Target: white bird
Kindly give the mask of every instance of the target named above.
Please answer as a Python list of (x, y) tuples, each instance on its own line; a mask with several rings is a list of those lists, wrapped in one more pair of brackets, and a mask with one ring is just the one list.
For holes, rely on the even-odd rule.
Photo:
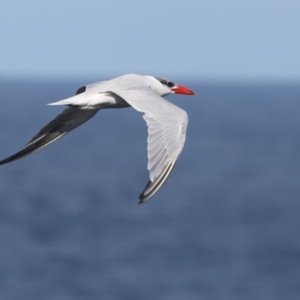
[(161, 97), (171, 94), (195, 95), (195, 93), (187, 88), (173, 83), (167, 79), (151, 76), (145, 76), (134, 74), (128, 74), (106, 81), (102, 81), (80, 87), (74, 96), (48, 105), (64, 105), (68, 106), (64, 110), (45, 126), (25, 145), (24, 149), (9, 157), (0, 161), (0, 165), (14, 161), (43, 148), (53, 142), (62, 137), (94, 116), (100, 109), (109, 108), (119, 108), (132, 107), (142, 113), (148, 127), (148, 168), (150, 175), (150, 180), (142, 193), (139, 197), (141, 203), (145, 202), (155, 194), (163, 184), (173, 168), (176, 161), (184, 146), (188, 121), (188, 117), (186, 112), (180, 108)]

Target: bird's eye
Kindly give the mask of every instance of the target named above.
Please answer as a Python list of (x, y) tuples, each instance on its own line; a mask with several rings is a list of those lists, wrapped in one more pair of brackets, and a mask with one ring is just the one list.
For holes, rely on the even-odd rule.
[(171, 88), (175, 86), (176, 85), (172, 82), (170, 80), (167, 84), (167, 86)]

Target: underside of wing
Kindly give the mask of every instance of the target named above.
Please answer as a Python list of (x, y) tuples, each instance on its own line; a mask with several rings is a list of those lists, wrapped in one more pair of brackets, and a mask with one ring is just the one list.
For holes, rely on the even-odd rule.
[(164, 123), (157, 122), (153, 117), (149, 117), (147, 114), (143, 116), (148, 126), (148, 148), (147, 146), (148, 154), (148, 169), (150, 173), (150, 180), (139, 198), (141, 203), (145, 202), (153, 196), (160, 188), (164, 183), (170, 174), (183, 147), (185, 139), (186, 126), (183, 124), (174, 122)]
[(135, 90), (137, 89), (115, 92), (137, 110), (144, 113), (144, 118), (148, 127), (148, 148), (148, 169), (150, 174), (150, 180), (140, 197), (140, 204), (151, 198), (160, 188), (168, 177), (174, 166), (177, 159), (183, 148), (185, 140), (188, 120), (186, 112), (148, 89)]
[(57, 116), (39, 131), (26, 145), (24, 149), (5, 159), (0, 161), (0, 165), (2, 165), (24, 157), (47, 146), (65, 135), (69, 132), (82, 124), (91, 118), (96, 114), (98, 110), (85, 110), (78, 108), (73, 107), (69, 107), (65, 109)]

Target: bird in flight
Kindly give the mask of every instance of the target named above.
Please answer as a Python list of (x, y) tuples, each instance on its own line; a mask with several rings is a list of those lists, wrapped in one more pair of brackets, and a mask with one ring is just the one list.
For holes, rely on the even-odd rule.
[(79, 88), (74, 96), (63, 100), (51, 103), (48, 105), (60, 105), (67, 106), (63, 111), (41, 129), (25, 146), (22, 150), (0, 161), (0, 165), (5, 164), (24, 157), (43, 148), (62, 137), (94, 116), (100, 109), (111, 108), (119, 108), (132, 107), (138, 111), (143, 113), (143, 117), (147, 124), (148, 128), (148, 145), (147, 149), (148, 155), (148, 168), (150, 175), (150, 180), (139, 197), (140, 203), (144, 203), (149, 199), (158, 191), (165, 181), (173, 168), (177, 159), (183, 148), (185, 142), (188, 117), (185, 111), (163, 98), (166, 95), (172, 94), (195, 95), (195, 93), (188, 88), (178, 85), (167, 79), (151, 76), (146, 76), (135, 74), (127, 74), (107, 81), (102, 81), (83, 86)]

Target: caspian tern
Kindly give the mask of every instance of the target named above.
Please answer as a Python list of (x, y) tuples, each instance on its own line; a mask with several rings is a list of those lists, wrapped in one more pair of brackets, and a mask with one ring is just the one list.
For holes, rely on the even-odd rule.
[(43, 148), (62, 137), (94, 116), (100, 109), (109, 108), (119, 108), (132, 107), (138, 111), (144, 113), (143, 117), (147, 124), (148, 128), (148, 168), (150, 175), (150, 179), (148, 183), (139, 198), (141, 203), (145, 202), (155, 194), (163, 184), (173, 168), (178, 157), (184, 146), (188, 121), (188, 117), (185, 111), (164, 99), (163, 96), (170, 94), (196, 95), (188, 88), (178, 85), (167, 79), (151, 76), (145, 76), (134, 74), (128, 74), (106, 81), (98, 82), (81, 87), (77, 90), (76, 95), (66, 99), (48, 104), (49, 105), (63, 105), (68, 106), (64, 110), (38, 132), (25, 146), (22, 150), (11, 156), (0, 161), (0, 165), (8, 163), (21, 158)]

